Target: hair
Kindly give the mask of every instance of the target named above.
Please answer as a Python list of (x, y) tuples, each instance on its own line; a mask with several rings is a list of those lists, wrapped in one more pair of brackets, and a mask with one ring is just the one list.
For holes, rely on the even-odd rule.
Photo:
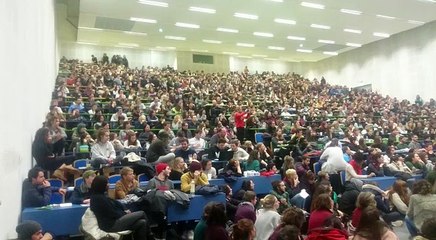
[(376, 207), (372, 206), (363, 209), (360, 220), (360, 222), (356, 230), (356, 235), (358, 235), (362, 237), (367, 239), (380, 240), (384, 233), (388, 230), (387, 227), (386, 223), (385, 223), (381, 220), (380, 219), (380, 215), (379, 211)]
[(224, 138), (219, 138), (217, 142), (217, 144), (227, 143), (227, 140)]
[(211, 211), (214, 204), (216, 204), (216, 202), (210, 202), (208, 203), (207, 203), (203, 210), (203, 217), (207, 222), (207, 218), (209, 217)]
[(251, 151), (249, 154), (249, 158), (248, 156), (247, 162), (250, 163), (254, 161), (254, 160), (258, 160), (258, 151), (256, 150)]
[(264, 209), (273, 209), (276, 202), (277, 201), (278, 201), (276, 197), (274, 195), (270, 194), (267, 195), (259, 201)]
[(332, 215), (326, 219), (325, 220), (323, 223), (323, 226), (326, 227), (336, 228), (337, 229), (344, 230), (344, 229), (343, 225), (341, 221), (337, 216), (333, 215)]
[(339, 142), (337, 138), (333, 138), (330, 143), (328, 147), (338, 147), (339, 146)]
[(316, 202), (315, 199), (318, 198), (319, 195), (326, 194), (330, 197), (332, 192), (330, 182), (326, 180), (322, 180), (324, 181), (319, 182), (315, 188), (315, 190), (312, 196), (313, 201), (311, 202), (311, 206), (310, 211), (312, 211), (316, 210), (316, 205), (315, 207)]
[(180, 139), (179, 141), (180, 145), (182, 142), (185, 142), (189, 144), (189, 142), (187, 138), (185, 137), (184, 137)]
[(172, 171), (176, 171), (181, 172), (181, 169), (179, 169), (178, 164), (180, 161), (180, 159), (183, 163), (184, 161), (182, 157), (177, 157), (173, 159), (170, 163), (171, 164), (169, 164)]
[(421, 235), (426, 238), (430, 240), (432, 240), (436, 239), (436, 227), (435, 229), (436, 223), (436, 217), (432, 217), (434, 218), (429, 218), (425, 219), (421, 227)]
[(287, 169), (285, 173), (285, 175), (287, 178), (297, 175), (297, 173), (295, 169)]
[(390, 201), (391, 199), (392, 201), (392, 195), (395, 193), (397, 193), (402, 201), (407, 205), (409, 205), (409, 202), (410, 198), (408, 192), (408, 187), (406, 182), (402, 180), (396, 180), (392, 186), (388, 193)]
[(391, 162), (397, 162), (400, 158), (400, 156), (396, 154), (390, 157)]
[(287, 225), (293, 225), (297, 227), (299, 229), (301, 228), (305, 221), (305, 217), (303, 211), (300, 209), (296, 207), (291, 207), (286, 209), (282, 212), (281, 219), (281, 224), (282, 226)]
[(109, 130), (102, 128), (97, 132), (97, 141), (100, 142), (102, 137), (106, 134), (104, 133), (109, 133)]
[(369, 192), (360, 192), (358, 196), (356, 202), (356, 207), (362, 209), (364, 209), (370, 206), (374, 208), (377, 204), (376, 203), (374, 194)]
[(427, 195), (432, 193), (432, 187), (430, 183), (426, 180), (421, 180), (419, 181), (414, 183), (413, 186), (412, 194), (414, 194)]
[(252, 180), (243, 180), (242, 184), (241, 189), (246, 191), (250, 190), (254, 190), (255, 189), (251, 189), (251, 184)]
[(115, 138), (116, 135), (117, 137), (117, 133), (113, 132), (112, 131), (109, 135), (110, 142), (111, 140), (112, 142)]
[(318, 181), (320, 181), (320, 183), (324, 181), (327, 181), (326, 177), (327, 178), (329, 176), (327, 172), (323, 171), (319, 171), (317, 174), (318, 178)]
[(273, 190), (277, 192), (282, 193), (282, 192), (279, 187), (279, 185), (284, 181), (280, 180), (276, 180), (271, 183)]
[(300, 229), (293, 225), (285, 225), (280, 229), (278, 238), (276, 239), (279, 240), (299, 240), (300, 238)]
[(274, 166), (277, 166), (275, 164), (271, 162), (270, 164), (269, 162), (266, 168), (267, 171), (271, 171), (272, 170)]
[(249, 240), (250, 238), (250, 236), (254, 229), (254, 225), (252, 220), (246, 219), (240, 219), (237, 223), (233, 225), (233, 231), (231, 235), (232, 239), (235, 240)]
[(41, 143), (45, 143), (45, 140), (49, 133), (49, 129), (47, 127), (43, 127), (39, 129), (38, 129), (35, 134), (34, 143), (36, 142)]
[(327, 210), (331, 209), (331, 202), (332, 200), (329, 194), (323, 193), (314, 198), (312, 203), (311, 210), (311, 211), (320, 210)]
[(238, 146), (240, 145), (240, 141), (237, 139), (233, 139), (229, 141), (229, 144), (236, 144), (234, 145)]
[(227, 220), (224, 204), (215, 202), (211, 204), (209, 215), (207, 218), (206, 223), (207, 221), (207, 225), (212, 225), (214, 224), (223, 226), (226, 224)]
[(126, 176), (128, 173), (133, 172), (134, 172), (132, 168), (128, 167), (123, 167), (120, 171), (120, 175), (122, 176)]
[(287, 169), (293, 169), (295, 168), (294, 163), (295, 162), (294, 157), (293, 159), (290, 155), (286, 155), (283, 160), (284, 161), (283, 166), (285, 167), (285, 171)]
[(358, 151), (353, 155), (353, 157), (354, 161), (359, 164), (361, 164), (363, 161), (364, 163), (365, 157), (362, 152)]
[(37, 178), (39, 174), (39, 172), (44, 172), (44, 170), (40, 167), (36, 166), (32, 168), (28, 171), (28, 176), (27, 176), (29, 181), (32, 181), (32, 178)]
[(256, 193), (253, 191), (248, 190), (244, 193), (243, 197), (243, 201), (250, 202), (256, 198)]
[(97, 194), (104, 194), (105, 191), (106, 193), (108, 182), (107, 178), (103, 175), (100, 175), (95, 177), (91, 185), (91, 192)]

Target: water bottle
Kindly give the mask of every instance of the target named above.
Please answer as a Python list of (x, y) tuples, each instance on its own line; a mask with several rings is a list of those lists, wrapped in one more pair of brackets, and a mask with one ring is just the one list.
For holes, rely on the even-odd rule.
[(195, 194), (195, 183), (193, 179), (190, 184), (190, 194), (193, 195)]

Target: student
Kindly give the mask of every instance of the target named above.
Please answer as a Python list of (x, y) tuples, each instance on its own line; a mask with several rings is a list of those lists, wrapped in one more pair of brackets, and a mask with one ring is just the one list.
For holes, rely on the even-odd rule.
[(276, 197), (272, 194), (268, 194), (260, 201), (262, 208), (258, 212), (255, 226), (256, 232), (256, 238), (260, 240), (267, 239), (273, 232), (275, 228), (279, 225), (280, 221), (280, 216), (277, 212), (280, 203)]
[(74, 190), (70, 200), (74, 204), (89, 204), (90, 202), (90, 195), (91, 195), (90, 191), (92, 183), (92, 182), (96, 176), (95, 172), (92, 170), (87, 170), (82, 174), (83, 182), (79, 185), (74, 187)]
[(22, 221), (16, 228), (16, 231), (18, 235), (18, 240), (52, 240), (53, 236), (49, 233), (43, 233), (41, 225), (37, 222), (32, 220)]
[(246, 191), (243, 198), (243, 202), (239, 205), (235, 215), (235, 222), (245, 218), (250, 220), (254, 222), (255, 224), (256, 220), (256, 211), (255, 206), (257, 202), (257, 200), (256, 193), (252, 191)]
[(189, 193), (191, 188), (191, 183), (193, 180), (196, 187), (198, 186), (207, 185), (209, 184), (209, 182), (207, 177), (202, 171), (201, 164), (197, 161), (193, 161), (190, 165), (189, 167), (189, 171), (182, 175), (181, 178), (181, 191), (186, 192), (184, 193)]

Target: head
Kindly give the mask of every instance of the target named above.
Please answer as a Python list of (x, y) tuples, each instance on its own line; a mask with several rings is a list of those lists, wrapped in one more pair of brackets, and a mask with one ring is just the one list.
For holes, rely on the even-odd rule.
[(97, 134), (97, 141), (104, 144), (107, 143), (110, 137), (110, 133), (109, 130), (103, 128), (99, 130)]
[(293, 159), (290, 155), (286, 155), (283, 160), (284, 161), (283, 165), (289, 168), (294, 168), (294, 161), (295, 163), (294, 157)]
[(421, 227), (421, 235), (426, 238), (429, 239), (436, 239), (436, 227), (435, 229), (436, 223), (436, 217), (432, 217), (434, 218), (427, 218), (424, 222)]
[(327, 172), (323, 171), (319, 171), (317, 175), (318, 175), (318, 180), (321, 181), (327, 181), (331, 180), (329, 178), (329, 174)]
[(252, 191), (249, 190), (245, 192), (243, 196), (243, 201), (247, 202), (251, 202), (254, 206), (256, 204), (257, 200), (256, 193)]
[(284, 210), (281, 217), (281, 221), (282, 225), (293, 225), (297, 227), (300, 230), (305, 221), (305, 217), (303, 211), (300, 209), (295, 207), (291, 207)]
[(271, 182), (273, 190), (279, 193), (284, 193), (286, 189), (285, 183), (282, 181), (276, 180), (276, 181)]
[(284, 225), (280, 231), (279, 235), (278, 240), (299, 240), (300, 238), (300, 229), (293, 225)]
[(21, 240), (39, 240), (43, 238), (43, 235), (41, 226), (38, 222), (31, 220), (26, 220), (21, 223), (16, 227), (16, 231), (18, 235), (18, 239)]
[(121, 178), (125, 181), (128, 182), (133, 182), (133, 181), (135, 178), (134, 172), (132, 168), (128, 167), (123, 167), (120, 171)]
[(302, 160), (303, 165), (308, 166), (309, 166), (310, 162), (310, 158), (308, 156), (304, 156), (303, 155)]
[(187, 151), (189, 148), (189, 142), (187, 138), (183, 137), (179, 140), (180, 145), (182, 150)]
[(254, 191), (254, 187), (255, 185), (253, 181), (251, 180), (243, 180), (241, 188), (242, 189), (246, 191), (249, 190)]
[(171, 173), (171, 169), (169, 165), (165, 163), (161, 163), (157, 164), (155, 168), (156, 168), (156, 175), (158, 175), (158, 176), (166, 178), (169, 177), (170, 173)]
[(365, 160), (365, 157), (362, 152), (358, 151), (353, 155), (354, 162), (355, 161), (358, 165), (362, 165)]
[(219, 139), (218, 140), (217, 145), (218, 149), (222, 150), (225, 149), (226, 144), (227, 142), (225, 138), (221, 138)]
[(213, 203), (210, 210), (210, 213), (206, 221), (208, 225), (212, 225), (214, 224), (224, 226), (227, 221), (226, 213), (224, 204), (220, 203)]
[(52, 140), (50, 135), (49, 134), (49, 129), (45, 127), (38, 129), (35, 135), (35, 137), (34, 142), (39, 143), (51, 143)]
[(34, 167), (28, 171), (28, 180), (32, 182), (33, 185), (42, 185), (45, 180), (44, 173), (43, 169), (39, 167)]
[(324, 193), (319, 195), (312, 201), (314, 201), (313, 206), (311, 210), (313, 211), (320, 210), (329, 210), (333, 209), (333, 201), (330, 196), (329, 194)]
[(242, 219), (237, 222), (237, 223), (233, 225), (232, 239), (235, 240), (253, 240), (256, 235), (256, 231), (253, 223), (252, 220), (246, 219)]
[(260, 202), (261, 204), (264, 209), (272, 209), (276, 210), (279, 206), (279, 202), (275, 196), (271, 194), (269, 194), (260, 200)]
[(357, 198), (356, 205), (357, 208), (364, 209), (368, 207), (369, 206), (375, 207), (376, 206), (375, 195), (369, 192), (361, 192), (358, 196)]
[(170, 137), (168, 133), (164, 131), (160, 132), (158, 134), (158, 139), (159, 139), (164, 142), (168, 142)]
[(285, 175), (288, 180), (292, 180), (293, 181), (298, 180), (298, 177), (297, 173), (295, 169), (288, 169), (287, 171), (286, 169)]
[(82, 174), (82, 178), (83, 178), (85, 184), (89, 187), (91, 187), (93, 181), (96, 176), (96, 173), (92, 170), (88, 170), (86, 171)]
[(426, 180), (421, 180), (419, 181), (414, 183), (413, 186), (412, 194), (414, 194), (427, 195), (432, 193), (432, 187), (430, 183)]
[(237, 151), (240, 144), (239, 140), (235, 139), (233, 140), (232, 140), (228, 143), (230, 143), (230, 147), (232, 150), (233, 151)]
[(106, 177), (102, 175), (100, 175), (95, 177), (91, 185), (91, 189), (92, 193), (97, 194), (104, 194), (106, 191), (108, 187), (108, 181)]
[(191, 174), (194, 174), (194, 172), (199, 171), (201, 172), (202, 171), (202, 167), (200, 163), (197, 161), (192, 161), (190, 165), (189, 166), (189, 170)]
[(210, 170), (212, 167), (212, 161), (208, 159), (205, 160), (204, 159), (201, 163), (202, 165), (202, 169), (205, 171)]
[(176, 157), (171, 163), (171, 169), (174, 170), (182, 172), (185, 170), (185, 163), (183, 159), (184, 158), (178, 157)]

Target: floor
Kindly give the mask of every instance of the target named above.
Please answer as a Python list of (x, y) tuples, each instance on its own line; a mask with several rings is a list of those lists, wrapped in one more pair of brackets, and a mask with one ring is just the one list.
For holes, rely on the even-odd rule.
[(395, 232), (400, 240), (408, 240), (410, 235), (409, 234), (409, 233), (405, 225), (404, 223), (402, 227), (393, 227), (394, 232)]

